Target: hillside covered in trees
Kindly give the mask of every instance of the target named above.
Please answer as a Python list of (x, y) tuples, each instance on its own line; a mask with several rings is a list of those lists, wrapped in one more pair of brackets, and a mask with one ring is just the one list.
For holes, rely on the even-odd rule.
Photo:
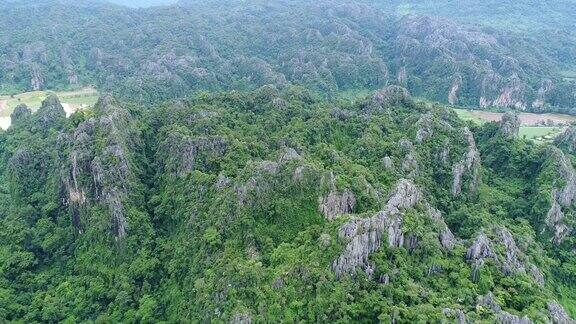
[[(562, 134), (533, 141), (519, 135), (522, 115), (515, 111), (576, 113), (576, 3), (572, 0), (545, 1), (306, 0), (0, 0), (0, 111), (10, 123), (0, 133), (0, 322), (26, 323), (353, 323), (576, 323), (576, 126), (543, 120)], [(463, 120), (468, 112), (453, 106), (501, 110), (496, 121), (476, 122)], [(74, 110), (63, 100), (74, 100)]]
[(576, 313), (575, 197), (576, 175), (573, 166), (575, 141), (574, 130), (567, 131), (555, 144), (539, 145), (517, 138), (518, 119), (510, 113), (500, 122), (478, 126), (460, 121), (454, 112), (442, 106), (415, 103), (406, 89), (390, 85), (356, 102), (327, 102), (302, 88), (266, 86), (247, 93), (200, 94), (188, 100), (176, 100), (147, 109), (104, 95), (93, 109), (79, 111), (67, 119), (57, 97), (48, 97), (36, 114), (23, 105), (14, 110), (12, 127), (0, 135), (0, 318), (27, 322), (90, 321), (102, 322), (298, 322), (493, 322), (512, 323), (543, 322), (568, 323)]
[(574, 1), (563, 0), (553, 5), (528, 0), (498, 2), (456, 1), (351, 1), (331, 0), (309, 1), (296, 0), (250, 1), (218, 0), (201, 1), (181, 0), (177, 5), (139, 9), (117, 6), (101, 1), (40, 0), (36, 1), (13, 0), (0, 3), (0, 20), (6, 23), (0, 31), (0, 93), (7, 94), (30, 90), (71, 88), (86, 85), (94, 85), (121, 98), (142, 103), (161, 102), (167, 99), (190, 96), (201, 91), (253, 90), (270, 83), (283, 90), (291, 85), (303, 86), (329, 99), (395, 84), (407, 88), (413, 95), (440, 102), (480, 108), (500, 107), (534, 111), (554, 111), (576, 113), (576, 91), (575, 70), (576, 52), (573, 23), (576, 19)]

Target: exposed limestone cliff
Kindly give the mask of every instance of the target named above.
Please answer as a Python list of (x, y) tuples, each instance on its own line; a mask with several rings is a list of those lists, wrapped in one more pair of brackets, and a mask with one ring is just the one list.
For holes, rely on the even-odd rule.
[(37, 115), (39, 117), (39, 121), (42, 127), (46, 129), (50, 128), (64, 121), (66, 117), (66, 114), (62, 105), (57, 97), (53, 95), (49, 95), (42, 103), (41, 106), (38, 110)]
[(533, 101), (532, 106), (534, 108), (542, 108), (544, 107), (546, 103), (547, 95), (554, 87), (552, 80), (548, 79), (546, 79), (541, 82), (541, 85), (537, 92), (537, 95), (535, 100)]
[(509, 138), (517, 138), (519, 133), (520, 125), (520, 121), (518, 115), (514, 113), (507, 112), (503, 116), (500, 122), (500, 132), (504, 137)]
[(468, 150), (463, 157), (461, 161), (458, 162), (454, 165), (452, 170), (453, 174), (453, 178), (452, 193), (454, 197), (460, 196), (465, 175), (469, 180), (469, 189), (471, 194), (475, 194), (480, 180), (480, 154), (478, 150), (472, 133), (468, 128), (464, 128), (463, 132), (467, 142), (468, 142)]
[(405, 67), (401, 67), (398, 72), (397, 80), (400, 85), (406, 88), (408, 80), (407, 72)]
[(450, 143), (449, 139), (446, 139), (444, 142), (442, 147), (439, 153), (438, 154), (438, 158), (442, 165), (446, 166), (449, 164), (450, 154)]
[[(504, 227), (495, 227), (490, 232), (492, 239), (483, 231), (478, 235), (467, 251), (466, 257), (467, 261), (471, 263), (473, 269), (472, 276), (473, 281), (478, 281), (479, 271), (488, 259), (492, 260), (497, 267), (501, 270), (503, 274), (508, 276), (520, 273), (528, 273), (538, 285), (544, 285), (544, 276), (536, 265), (528, 262), (524, 253), (519, 249), (511, 232)], [(503, 249), (503, 253), (495, 252)], [(502, 249), (497, 248), (498, 244)]]
[(473, 268), (472, 277), (473, 281), (477, 281), (479, 277), (479, 269), (483, 266), (486, 259), (495, 259), (496, 255), (493, 251), (492, 241), (482, 232), (478, 236), (474, 242), (467, 251), (466, 258), (471, 263)]
[(455, 310), (448, 308), (444, 308), (443, 310), (443, 314), (448, 318), (458, 324), (465, 324), (468, 322), (466, 316), (466, 315), (463, 311), (459, 309)]
[(299, 160), (301, 159), (301, 156), (292, 148), (285, 148), (279, 160), (280, 165), (281, 164), (286, 163), (290, 161)]
[(514, 315), (509, 313), (505, 311), (503, 311), (497, 316), (496, 320), (500, 323), (505, 324), (529, 324), (533, 323), (526, 315), (522, 317), (517, 316), (519, 315)]
[(559, 149), (555, 147), (550, 147), (548, 152), (553, 162), (560, 181), (563, 185), (554, 184), (551, 194), (551, 206), (546, 216), (545, 223), (548, 229), (554, 233), (552, 240), (556, 245), (560, 243), (573, 231), (566, 223), (564, 209), (569, 207), (573, 204), (576, 197), (576, 172), (572, 166), (571, 162), (567, 156)]
[(393, 170), (394, 168), (394, 163), (391, 157), (389, 156), (387, 156), (382, 159), (382, 163), (385, 169), (388, 170)]
[(352, 273), (359, 267), (371, 275), (374, 270), (368, 259), (371, 254), (379, 249), (386, 239), (389, 247), (399, 247), (405, 245), (405, 235), (402, 227), (404, 211), (420, 204), (427, 207), (429, 217), (440, 223), (444, 228), (444, 235), (451, 238), (446, 248), (450, 248), (453, 242), (452, 236), (442, 219), (438, 211), (432, 208), (426, 201), (422, 192), (409, 180), (401, 179), (390, 195), (387, 203), (381, 211), (371, 217), (362, 219), (356, 218), (344, 224), (339, 230), (339, 238), (347, 244), (342, 254), (333, 262), (332, 267), (338, 278), (347, 273)]
[(523, 110), (526, 108), (525, 96), (526, 86), (515, 73), (506, 78), (496, 73), (492, 73), (485, 76), (482, 82), (482, 89), (480, 95), (479, 105), (481, 108), (485, 108), (493, 106), (500, 107), (508, 107)]
[(462, 86), (462, 76), (458, 74), (454, 78), (448, 94), (448, 103), (452, 105), (454, 105), (458, 103), (458, 98), (460, 90)]
[(352, 213), (356, 204), (356, 199), (354, 195), (350, 190), (346, 188), (340, 193), (336, 191), (331, 191), (327, 196), (319, 198), (318, 205), (319, 203), (319, 209), (326, 219), (331, 220), (339, 216)]
[[(62, 181), (67, 193), (66, 200), (71, 212), (72, 222), (77, 230), (81, 233), (86, 225), (91, 220), (83, 218), (83, 213), (89, 205), (104, 204), (109, 210), (114, 236), (118, 239), (123, 237), (127, 234), (128, 224), (125, 214), (125, 202), (130, 190), (129, 179), (133, 176), (128, 155), (126, 148), (135, 149), (136, 137), (130, 133), (131, 116), (128, 111), (123, 108), (110, 96), (104, 96), (99, 100), (94, 109), (97, 116), (79, 124), (72, 134), (61, 139), (61, 144), (70, 147), (69, 155), (63, 158)], [(96, 140), (105, 145), (97, 150)]]
[(478, 296), (477, 301), (477, 306), (481, 307), (491, 311), (496, 315), (496, 322), (504, 324), (530, 324), (533, 322), (526, 316), (520, 317), (520, 316), (512, 314), (506, 311), (502, 310), (501, 306), (497, 303), (492, 292), (488, 292), (485, 296)]
[(377, 113), (382, 112), (390, 108), (406, 104), (412, 101), (410, 94), (405, 88), (398, 86), (391, 85), (375, 93), (368, 102), (365, 107), (366, 113)]
[(512, 235), (505, 227), (500, 227), (495, 230), (496, 238), (496, 242), (502, 244), (505, 250), (505, 256), (502, 263), (501, 268), (504, 274), (508, 275), (519, 272), (524, 271), (525, 268), (523, 263), (518, 259), (520, 252)]
[(554, 139), (554, 145), (570, 153), (572, 153), (576, 152), (576, 127), (572, 126), (567, 128), (560, 134)]
[(556, 324), (576, 324), (576, 321), (570, 318), (569, 316), (562, 306), (558, 302), (554, 301), (547, 304), (547, 308), (550, 314), (553, 323)]
[(545, 223), (550, 230), (554, 233), (552, 240), (556, 245), (562, 242), (570, 232), (571, 230), (564, 222), (565, 215), (559, 202), (559, 193), (556, 188), (552, 190), (551, 197), (552, 204), (546, 216)]
[[(244, 206), (251, 204), (253, 202), (253, 198), (271, 190), (276, 186), (286, 186), (285, 172), (291, 173), (290, 179), (296, 184), (304, 186), (317, 186), (320, 178), (320, 174), (315, 167), (305, 163), (304, 159), (292, 148), (283, 148), (278, 152), (276, 161), (262, 160), (264, 161), (250, 161), (246, 166), (243, 174), (240, 179), (230, 180), (230, 183), (234, 183), (233, 189), (239, 205)], [(344, 197), (344, 200), (329, 200), (335, 198), (333, 197), (327, 200), (331, 212), (339, 209), (331, 203), (342, 203), (341, 207), (346, 206), (345, 201), (355, 206), (355, 201), (348, 200), (353, 198), (352, 192), (348, 192), (351, 196)], [(336, 188), (330, 184), (333, 183), (333, 175), (320, 181), (320, 187), (327, 188)], [(342, 198), (342, 196), (337, 195), (336, 198)]]
[(417, 129), (418, 128), (415, 140), (417, 144), (418, 143), (421, 143), (426, 140), (430, 138), (434, 135), (434, 122), (433, 117), (431, 113), (426, 113), (428, 114), (425, 114), (420, 118), (416, 124)]
[[(470, 103), (473, 99), (480, 107), (498, 106), (523, 110), (527, 108), (529, 98), (536, 96), (535, 106), (543, 105), (548, 99), (549, 84), (543, 81), (538, 91), (533, 85), (528, 74), (535, 78), (541, 74), (540, 70), (547, 58), (542, 58), (538, 65), (523, 61), (517, 56), (512, 56), (507, 49), (510, 39), (476, 28), (459, 25), (442, 19), (413, 15), (406, 15), (399, 22), (396, 28), (394, 47), (399, 66), (405, 67), (409, 85), (410, 76), (422, 83), (431, 82), (424, 76), (437, 74), (437, 68), (441, 67), (446, 71), (453, 71), (451, 77), (444, 78), (442, 86), (438, 86), (436, 78), (434, 85), (438, 92), (436, 96), (447, 98), (448, 103), (455, 104), (465, 101)], [(411, 62), (423, 62), (415, 65)]]
[(178, 176), (184, 176), (195, 170), (204, 170), (209, 166), (213, 159), (221, 157), (225, 154), (227, 145), (225, 140), (221, 137), (217, 136), (211, 137), (193, 137), (177, 130), (169, 133), (165, 140), (161, 143), (158, 154), (159, 160), (163, 161), (163, 167), (166, 171)]
[(318, 198), (318, 209), (323, 214), (326, 219), (331, 220), (339, 216), (352, 213), (356, 204), (356, 196), (346, 187), (341, 193), (336, 189), (334, 174), (331, 172), (320, 181), (329, 188), (329, 192), (326, 196)]
[(37, 91), (41, 90), (44, 86), (44, 78), (38, 65), (33, 63), (31, 68), (31, 72), (30, 85), (32, 89), (32, 90)]
[(408, 140), (404, 139), (399, 142), (399, 146), (405, 155), (405, 156), (402, 162), (401, 168), (405, 175), (409, 178), (414, 178), (418, 171), (418, 167), (417, 154), (416, 150), (413, 144)]
[(11, 123), (13, 124), (17, 124), (28, 117), (32, 114), (31, 110), (24, 104), (20, 104), (14, 108), (14, 110), (10, 116), (11, 118)]

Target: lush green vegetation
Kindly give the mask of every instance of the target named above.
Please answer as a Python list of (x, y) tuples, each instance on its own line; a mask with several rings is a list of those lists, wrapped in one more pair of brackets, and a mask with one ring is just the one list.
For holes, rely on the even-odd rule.
[[(451, 109), (381, 96), (360, 101), (329, 103), (300, 88), (290, 88), (281, 93), (269, 86), (250, 93), (201, 94), (189, 100), (162, 104), (148, 110), (105, 97), (92, 109), (82, 111), (65, 120), (57, 101), (51, 96), (34, 115), (19, 111), (10, 130), (0, 133), (0, 228), (0, 319), (45, 322), (95, 320), (101, 322), (195, 322), (204, 321), (304, 322), (396, 321), (405, 322), (454, 320), (455, 313), (446, 313), (445, 309), (461, 310), (470, 321), (493, 321), (500, 313), (486, 306), (477, 306), (477, 297), (492, 292), (503, 310), (515, 315), (526, 315), (538, 322), (547, 320), (546, 303), (558, 299), (573, 316), (576, 273), (573, 235), (559, 244), (552, 244), (544, 220), (550, 205), (550, 190), (556, 183), (555, 163), (544, 145), (502, 137), (495, 122), (479, 126), (463, 123)], [(347, 244), (337, 233), (353, 217), (368, 218), (381, 210), (401, 178), (407, 178), (421, 189), (426, 202), (402, 210), (402, 232), (413, 245), (382, 245), (368, 257), (376, 272), (370, 277), (358, 266), (357, 272), (337, 278), (332, 266)], [(465, 173), (461, 196), (452, 195), (453, 167), (470, 148), (462, 130), (466, 126), (472, 128), (481, 158), (481, 180), (475, 190)], [(543, 286), (538, 286), (528, 272), (506, 273), (500, 270), (508, 252), (496, 234), (503, 226), (513, 234), (520, 263), (537, 266), (546, 278)], [(319, 198), (346, 188), (356, 197), (351, 213), (328, 221), (319, 210)], [(488, 258), (477, 274), (465, 253), (482, 230), (494, 241), (495, 259)], [(437, 209), (459, 240), (451, 250), (440, 247), (436, 223), (427, 216), (427, 203)], [(418, 141), (420, 129), (432, 129), (431, 134)], [(446, 147), (451, 148), (444, 159), (437, 157)], [(390, 158), (394, 165), (385, 168), (384, 158)], [(566, 221), (573, 227), (573, 214), (567, 214)]]
[[(572, 122), (573, 115), (526, 115), (525, 111), (576, 113), (574, 1), (479, 1), (209, 0), (179, 0), (178, 5), (141, 8), (171, 0), (113, 0), (119, 6), (98, 0), (0, 0), (0, 122), (9, 129), (0, 131), (0, 322), (176, 323), (375, 322), (405, 323), (478, 322), (520, 323), (523, 316), (537, 323), (565, 323), (576, 314), (576, 127), (528, 127), (515, 114), (497, 114), (492, 111), (523, 110), (522, 117)], [(68, 107), (84, 106), (67, 117)], [(490, 111), (454, 109), (469, 106)], [(565, 130), (552, 144), (551, 137)]]
[(529, 126), (525, 127), (521, 127), (520, 130), (519, 135), (528, 139), (534, 139), (540, 141), (549, 141), (553, 139), (555, 135), (559, 134), (563, 129), (560, 127), (532, 127)]
[[(526, 5), (518, 9), (518, 1), (505, 1), (496, 5), (469, 1), (465, 7), (452, 0), (441, 6), (429, 1), (410, 1), (411, 12), (451, 17), (471, 17), (460, 24), (441, 19), (413, 16), (398, 17), (394, 1), (383, 7), (381, 2), (253, 0), (249, 2), (228, 0), (180, 1), (180, 5), (137, 9), (111, 5), (97, 1), (40, 0), (1, 4), (0, 20), (7, 22), (0, 31), (0, 93), (9, 94), (42, 89), (60, 90), (93, 84), (103, 91), (113, 92), (121, 98), (147, 103), (193, 95), (199, 91), (252, 90), (267, 84), (273, 84), (280, 89), (293, 85), (303, 86), (326, 98), (333, 98), (345, 93), (378, 89), (387, 84), (398, 84), (408, 88), (413, 94), (435, 101), (457, 103), (464, 106), (493, 106), (574, 113), (576, 84), (564, 76), (576, 59), (573, 38), (570, 33), (575, 12), (566, 5), (549, 9), (560, 13), (558, 22), (550, 18), (555, 37), (548, 37), (549, 33), (515, 34), (504, 28), (479, 28), (468, 23), (482, 20), (496, 9), (501, 10), (496, 17), (517, 24), (516, 12), (541, 12)], [(442, 12), (427, 10), (437, 6)], [(473, 10), (459, 14), (457, 10)]]
[(63, 104), (70, 105), (74, 107), (79, 107), (92, 106), (98, 101), (98, 92), (94, 89), (90, 88), (87, 88), (75, 91), (56, 92), (42, 91), (38, 91), (23, 93), (7, 96), (0, 96), (0, 117), (7, 117), (11, 115), (15, 107), (21, 104), (27, 105), (32, 111), (36, 111), (41, 105), (42, 101), (46, 99), (49, 95), (53, 94), (57, 96)]

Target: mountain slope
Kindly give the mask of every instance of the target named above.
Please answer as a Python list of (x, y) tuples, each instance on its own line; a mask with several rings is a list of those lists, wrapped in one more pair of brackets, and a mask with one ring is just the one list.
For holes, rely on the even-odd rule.
[(576, 87), (567, 66), (573, 57), (574, 46), (568, 39), (515, 34), (422, 16), (395, 16), (395, 10), (382, 11), (366, 4), (335, 1), (220, 1), (192, 2), (170, 7), (139, 9), (100, 5), (90, 7), (49, 3), (36, 10), (13, 5), (5, 7), (0, 13), (2, 20), (12, 22), (0, 32), (0, 91), (4, 93), (27, 90), (64, 88), (87, 84), (95, 84), (124, 98), (141, 102), (159, 102), (204, 90), (252, 90), (269, 83), (282, 88), (292, 84), (305, 86), (327, 97), (334, 97), (346, 93), (377, 89), (388, 84), (397, 84), (408, 88), (415, 95), (437, 101), (483, 108), (494, 106), (525, 110), (574, 112)]
[(568, 312), (574, 315), (574, 202), (572, 154), (517, 138), (517, 119), (510, 114), (502, 124), (490, 123), (480, 127), (465, 124), (445, 107), (414, 103), (406, 90), (392, 85), (357, 103), (328, 103), (299, 88), (291, 87), (281, 92), (269, 86), (250, 93), (203, 94), (186, 101), (166, 103), (145, 111), (105, 95), (94, 109), (76, 113), (66, 121), (56, 98), (51, 97), (35, 115), (22, 106), (14, 114), (15, 125), (0, 134), (2, 193), (0, 220), (3, 230), (0, 237), (1, 281), (0, 317), (9, 320), (37, 321), (88, 320), (133, 322), (176, 321), (439, 321), (517, 321), (526, 316), (534, 321), (565, 322)]

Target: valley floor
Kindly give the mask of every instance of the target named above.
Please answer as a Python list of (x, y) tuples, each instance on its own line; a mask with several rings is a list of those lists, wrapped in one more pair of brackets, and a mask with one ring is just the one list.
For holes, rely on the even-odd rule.
[(97, 101), (99, 94), (95, 88), (91, 87), (85, 87), (78, 90), (57, 92), (53, 91), (37, 91), (27, 92), (10, 96), (0, 96), (0, 129), (7, 129), (11, 124), (10, 115), (18, 104), (25, 104), (35, 112), (40, 106), (42, 101), (50, 94), (55, 94), (59, 97), (68, 117), (77, 110), (93, 106)]
[[(523, 112), (518, 115), (521, 123), (520, 136), (540, 142), (545, 142), (550, 141), (564, 130), (567, 126), (576, 122), (576, 116), (554, 113), (546, 113), (540, 114)], [(459, 109), (454, 109), (460, 118), (464, 120), (469, 120), (481, 124), (492, 121), (500, 121), (504, 113), (477, 110)]]

